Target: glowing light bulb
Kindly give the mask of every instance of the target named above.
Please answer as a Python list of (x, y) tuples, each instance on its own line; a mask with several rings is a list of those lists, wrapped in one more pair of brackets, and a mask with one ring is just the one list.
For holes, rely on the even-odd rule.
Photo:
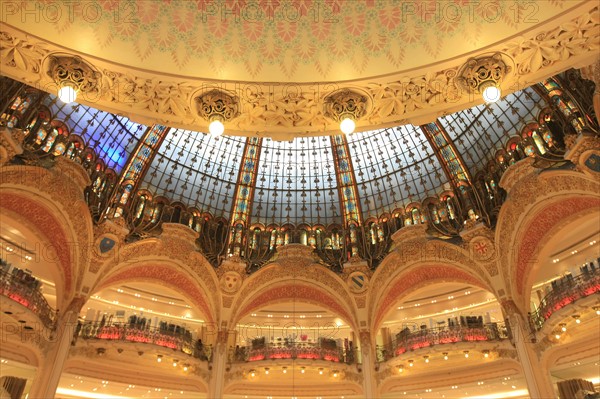
[(501, 91), (500, 88), (494, 85), (489, 85), (484, 89), (482, 94), (483, 98), (486, 103), (492, 103), (496, 102), (500, 99), (501, 95)]
[(68, 85), (63, 85), (58, 91), (58, 97), (63, 103), (67, 104), (71, 103), (75, 101), (77, 97), (77, 92), (72, 86), (67, 84)]
[(344, 134), (348, 135), (354, 132), (356, 126), (354, 120), (348, 117), (346, 117), (341, 120), (340, 125), (340, 129)]
[(216, 137), (221, 136), (224, 132), (225, 129), (223, 123), (218, 119), (214, 119), (210, 122), (209, 127), (209, 132), (211, 136), (212, 137)]

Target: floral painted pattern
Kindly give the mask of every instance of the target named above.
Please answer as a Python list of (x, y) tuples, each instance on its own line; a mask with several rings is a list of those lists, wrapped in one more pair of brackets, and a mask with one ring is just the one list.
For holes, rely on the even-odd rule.
[[(270, 81), (286, 79), (298, 81), (306, 80), (306, 71), (316, 72), (321, 79), (356, 78), (365, 73), (375, 76), (455, 57), (458, 47), (461, 54), (498, 41), (487, 33), (491, 27), (505, 37), (532, 27), (532, 23), (562, 11), (564, 2), (549, 2), (543, 10), (531, 10), (516, 0), (475, 2), (464, 0), (435, 1), (365, 0), (95, 0), (76, 4), (38, 0), (42, 25), (49, 25), (34, 32), (51, 40), (56, 33), (60, 44), (85, 52), (90, 50), (89, 43), (79, 49), (71, 37), (92, 37), (116, 62), (150, 69), (175, 67), (171, 72), (221, 78), (223, 73), (236, 73), (236, 79), (256, 79), (266, 74)], [(19, 25), (20, 19), (6, 21)]]

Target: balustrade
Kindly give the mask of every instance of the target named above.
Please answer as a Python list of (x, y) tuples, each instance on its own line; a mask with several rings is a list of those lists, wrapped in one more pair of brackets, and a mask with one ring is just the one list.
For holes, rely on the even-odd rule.
[(155, 327), (141, 328), (134, 326), (130, 326), (123, 324), (104, 325), (101, 323), (84, 323), (79, 330), (79, 337), (83, 339), (92, 339), (129, 342), (150, 344), (179, 351), (196, 358), (203, 360), (209, 360), (212, 355), (212, 347), (209, 345), (197, 345), (188, 331), (169, 331)]
[(600, 267), (595, 267), (589, 268), (586, 266), (582, 274), (575, 277), (570, 274), (558, 280), (554, 280), (551, 284), (551, 289), (541, 301), (537, 309), (531, 313), (530, 317), (533, 327), (538, 330), (542, 328), (544, 324), (555, 312), (579, 299), (589, 296), (600, 291)]
[(447, 327), (425, 328), (413, 331), (406, 329), (399, 333), (391, 348), (391, 352), (383, 348), (379, 348), (380, 356), (380, 360), (387, 360), (393, 357), (399, 356), (407, 352), (434, 346), (462, 342), (493, 341), (507, 339), (508, 336), (506, 327), (504, 323), (490, 323), (476, 327), (469, 327), (463, 326)]
[(44, 325), (49, 328), (54, 328), (56, 320), (56, 313), (50, 306), (37, 285), (30, 282), (26, 279), (17, 276), (4, 270), (0, 270), (0, 294), (14, 301), (19, 303), (27, 308), (37, 315)]
[(290, 342), (281, 345), (273, 344), (267, 344), (261, 347), (254, 347), (250, 346), (236, 347), (235, 351), (230, 355), (231, 360), (235, 362), (252, 362), (266, 360), (288, 359), (292, 360), (301, 359), (321, 360), (339, 363), (354, 364), (358, 362), (359, 358), (358, 352), (354, 349), (350, 348), (326, 348), (314, 343), (296, 342)]

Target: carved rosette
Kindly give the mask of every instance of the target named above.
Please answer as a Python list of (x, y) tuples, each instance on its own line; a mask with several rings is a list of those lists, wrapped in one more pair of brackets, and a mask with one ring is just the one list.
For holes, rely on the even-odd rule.
[(214, 89), (202, 94), (194, 99), (197, 107), (197, 111), (199, 116), (208, 121), (218, 120), (222, 122), (228, 122), (240, 115), (239, 104), (239, 99), (235, 96), (224, 91), (216, 89)]
[(49, 57), (48, 74), (53, 81), (60, 87), (67, 85), (72, 87), (77, 91), (83, 93), (92, 98), (98, 98), (100, 91), (102, 75), (95, 67), (88, 63), (78, 56), (62, 55), (53, 55)]
[(505, 56), (501, 53), (496, 53), (491, 56), (469, 59), (459, 72), (457, 81), (467, 92), (472, 93), (482, 94), (484, 89), (490, 86), (494, 86), (499, 87), (511, 70), (511, 67), (507, 65), (503, 59)]
[(324, 115), (329, 118), (339, 123), (344, 118), (348, 117), (356, 121), (365, 116), (370, 111), (372, 103), (368, 95), (355, 89), (342, 89), (332, 93), (325, 97), (324, 102)]

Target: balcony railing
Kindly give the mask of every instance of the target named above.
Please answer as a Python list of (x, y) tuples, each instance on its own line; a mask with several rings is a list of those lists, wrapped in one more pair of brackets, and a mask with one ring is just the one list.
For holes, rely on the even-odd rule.
[(243, 347), (237, 347), (231, 355), (231, 361), (236, 362), (252, 362), (266, 360), (270, 360), (287, 359), (291, 360), (304, 359), (329, 361), (337, 363), (354, 364), (359, 362), (358, 352), (354, 349), (335, 348), (325, 348), (321, 347), (316, 344), (302, 343), (289, 343), (280, 345), (267, 345), (261, 348)]
[(542, 299), (538, 308), (530, 316), (534, 328), (538, 330), (542, 328), (544, 324), (555, 312), (579, 299), (589, 296), (600, 291), (600, 268), (587, 268), (587, 265), (582, 274), (575, 277), (570, 274), (558, 280), (553, 280), (551, 291)]
[(392, 351), (384, 348), (380, 348), (380, 360), (387, 360), (393, 357), (402, 355), (403, 353), (433, 346), (462, 342), (493, 341), (507, 339), (508, 337), (507, 331), (504, 323), (490, 323), (481, 326), (473, 327), (462, 326), (429, 328), (413, 331), (405, 330), (401, 332), (391, 347)]
[(19, 303), (27, 308), (37, 315), (44, 325), (49, 328), (54, 328), (56, 320), (56, 314), (47, 301), (37, 286), (33, 286), (25, 280), (3, 270), (0, 270), (0, 294), (14, 301)]
[(174, 332), (168, 331), (154, 327), (146, 328), (140, 328), (117, 324), (106, 326), (99, 323), (86, 323), (80, 327), (79, 337), (83, 339), (92, 339), (129, 342), (150, 344), (179, 351), (201, 360), (210, 360), (212, 355), (212, 347), (209, 345), (198, 345), (197, 341), (193, 340), (190, 332)]

